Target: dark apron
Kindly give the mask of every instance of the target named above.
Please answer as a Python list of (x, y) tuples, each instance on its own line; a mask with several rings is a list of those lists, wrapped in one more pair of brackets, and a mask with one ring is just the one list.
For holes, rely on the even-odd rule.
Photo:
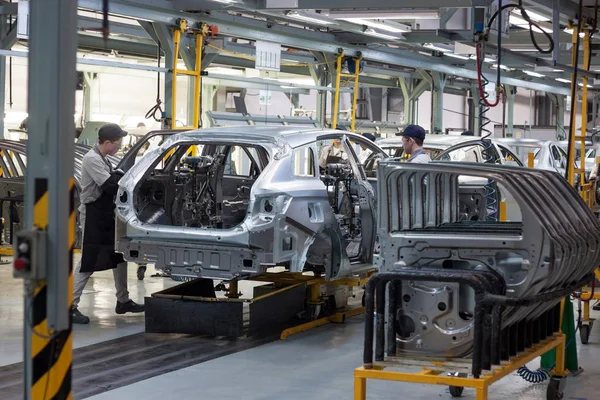
[[(114, 252), (115, 235), (115, 219), (114, 208), (115, 210), (114, 195), (103, 192), (100, 198), (93, 202), (86, 205), (85, 213), (86, 213), (82, 247), (81, 272), (93, 272), (106, 270), (116, 268), (119, 263), (125, 263), (122, 254)], [(107, 163), (111, 171), (112, 173), (112, 166)]]

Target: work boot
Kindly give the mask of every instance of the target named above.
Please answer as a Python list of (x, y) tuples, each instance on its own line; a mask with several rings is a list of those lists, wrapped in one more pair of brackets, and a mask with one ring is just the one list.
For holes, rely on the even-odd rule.
[(124, 314), (129, 312), (132, 313), (139, 313), (144, 312), (144, 305), (142, 305), (138, 304), (131, 300), (128, 300), (128, 301), (124, 303), (117, 301), (117, 306), (116, 304), (115, 312), (118, 314)]
[(87, 316), (83, 315), (76, 307), (72, 307), (71, 310), (72, 323), (75, 324), (89, 324), (90, 320)]

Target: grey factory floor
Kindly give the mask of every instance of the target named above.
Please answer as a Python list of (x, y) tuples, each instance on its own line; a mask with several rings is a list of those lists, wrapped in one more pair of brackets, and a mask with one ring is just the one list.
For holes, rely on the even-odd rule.
[[(158, 400), (175, 399), (263, 400), (272, 399), (351, 399), (353, 395), (353, 369), (361, 364), (363, 332), (363, 317), (350, 318), (344, 325), (328, 325), (292, 336), (284, 341), (275, 341), (237, 352), (111, 390), (88, 398), (107, 400), (130, 399)], [(114, 314), (115, 297), (112, 272), (96, 273), (81, 299), (80, 310), (92, 317), (89, 326), (74, 326), (74, 349), (144, 332), (144, 318), (141, 314), (120, 316)], [(0, 366), (22, 362), (22, 328), (23, 322), (22, 283), (12, 278), (10, 264), (0, 265)], [(578, 377), (569, 377), (564, 400), (600, 399), (600, 337), (600, 326), (595, 326), (591, 334), (590, 344), (583, 346), (577, 341), (580, 366), (585, 370)], [(369, 380), (366, 399), (452, 399), (446, 387)], [(530, 384), (513, 374), (490, 388), (489, 399), (518, 399), (523, 400), (546, 399), (546, 384)], [(129, 273), (129, 288), (132, 300), (143, 301), (144, 296), (175, 284), (171, 279), (149, 276), (155, 272), (150, 266), (143, 281), (137, 281), (133, 265)], [(463, 399), (475, 399), (475, 393), (466, 388)], [(7, 398), (0, 391), (0, 399)], [(81, 398), (75, 390), (74, 398)]]

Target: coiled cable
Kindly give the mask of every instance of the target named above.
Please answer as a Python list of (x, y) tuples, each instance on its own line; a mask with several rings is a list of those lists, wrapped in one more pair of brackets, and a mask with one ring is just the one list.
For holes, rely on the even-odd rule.
[[(540, 383), (551, 378), (550, 372), (555, 368), (556, 362), (548, 369), (539, 368), (536, 370), (532, 371), (525, 365), (521, 367), (517, 370), (517, 373), (521, 378), (530, 383)], [(577, 334), (581, 325), (582, 320), (581, 311), (581, 306), (578, 311), (578, 316), (577, 327), (573, 335), (569, 341), (565, 346), (565, 351), (571, 346), (574, 341)]]
[[(485, 88), (489, 82), (482, 72), (484, 54), (483, 43), (478, 43), (476, 51), (477, 56), (477, 60), (479, 99), (479, 107), (480, 105), (479, 115), (480, 125), (483, 148), (482, 155), (485, 163), (495, 163), (495, 159), (493, 145), (489, 138), (492, 133), (486, 126), (492, 121), (486, 115), (487, 111), (498, 104), (500, 99), (500, 91), (497, 91), (496, 101), (492, 104), (487, 100), (489, 95), (485, 90)], [(498, 207), (496, 183), (494, 179), (489, 179), (484, 186), (485, 192), (484, 196), (486, 211), (486, 219), (496, 222), (498, 221)], [(497, 81), (500, 80), (498, 75)], [(498, 72), (500, 68), (498, 65)]]

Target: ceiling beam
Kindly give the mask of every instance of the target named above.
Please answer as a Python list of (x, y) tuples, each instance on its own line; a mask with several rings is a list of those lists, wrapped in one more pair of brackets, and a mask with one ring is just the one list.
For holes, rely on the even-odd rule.
[[(415, 8), (419, 9), (432, 8), (437, 9), (441, 7), (453, 8), (487, 7), (492, 0), (453, 0), (449, 1), (439, 0), (404, 0), (400, 3), (396, 0), (371, 0), (367, 3), (363, 0), (345, 0), (341, 2), (338, 0), (298, 0), (298, 4), (296, 8), (301, 9), (345, 9), (354, 8), (363, 9), (367, 8), (372, 9), (384, 9)], [(266, 4), (265, 0), (258, 0), (258, 8), (266, 9)], [(280, 7), (280, 9), (289, 9), (292, 7)]]
[[(348, 56), (356, 56), (360, 51), (365, 59), (395, 65), (424, 69), (470, 79), (476, 79), (477, 75), (473, 65), (466, 67), (458, 67), (444, 62), (440, 59), (421, 55), (414, 52), (403, 50), (345, 44), (339, 42), (335, 34), (293, 28), (275, 24), (269, 22), (240, 17), (228, 14), (216, 13), (209, 15), (182, 13), (172, 9), (157, 8), (132, 0), (111, 0), (111, 9), (113, 13), (129, 16), (135, 18), (147, 19), (169, 24), (173, 24), (177, 18), (186, 18), (191, 24), (201, 22), (218, 25), (220, 34), (228, 36), (265, 40), (281, 44), (287, 46), (331, 53), (336, 53), (342, 46)], [(506, 84), (536, 90), (560, 94), (569, 94), (569, 86), (538, 79), (526, 81), (513, 78), (509, 72), (502, 76), (502, 82)], [(80, 6), (95, 10), (101, 9), (102, 0), (77, 0)], [(488, 70), (484, 72), (492, 73), (494, 71)]]

